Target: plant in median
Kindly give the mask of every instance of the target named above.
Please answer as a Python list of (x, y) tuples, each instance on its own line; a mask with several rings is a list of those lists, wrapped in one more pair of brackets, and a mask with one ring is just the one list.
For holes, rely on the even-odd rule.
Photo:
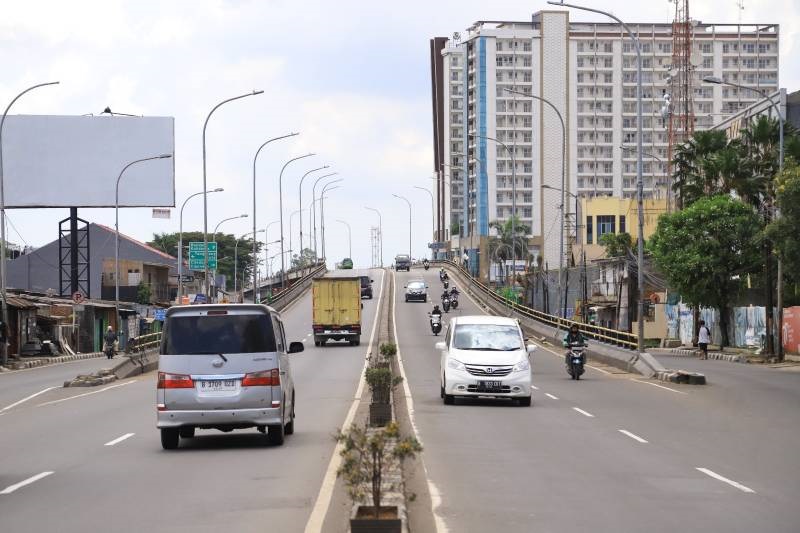
[(386, 358), (390, 358), (396, 355), (397, 351), (397, 346), (393, 343), (382, 343), (379, 348), (380, 354)]
[(383, 367), (368, 367), (365, 372), (365, 379), (372, 393), (374, 403), (388, 403), (389, 399), (389, 391), (402, 382), (403, 378), (399, 376), (393, 376), (391, 369)]
[(400, 433), (398, 424), (392, 421), (384, 428), (371, 430), (366, 426), (352, 426), (345, 432), (339, 431), (335, 436), (335, 440), (344, 446), (340, 452), (343, 461), (337, 472), (337, 476), (343, 479), (348, 489), (348, 493), (354, 502), (358, 502), (370, 495), (375, 519), (380, 517), (382, 496), (386, 491), (395, 489), (394, 485), (384, 481), (385, 474), (392, 468), (406, 459), (413, 458), (422, 451), (422, 447), (415, 437), (403, 437)]

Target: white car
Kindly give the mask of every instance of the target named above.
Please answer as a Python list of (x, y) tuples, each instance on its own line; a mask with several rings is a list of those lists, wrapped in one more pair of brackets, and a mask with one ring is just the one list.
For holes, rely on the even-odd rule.
[(441, 351), (440, 368), (441, 396), (445, 404), (453, 404), (456, 396), (506, 398), (516, 399), (520, 406), (531, 406), (531, 369), (529, 356), (537, 349), (535, 345), (526, 345), (520, 326), (515, 319), (493, 316), (459, 316), (451, 319), (445, 333), (445, 341), (436, 343), (436, 349)]

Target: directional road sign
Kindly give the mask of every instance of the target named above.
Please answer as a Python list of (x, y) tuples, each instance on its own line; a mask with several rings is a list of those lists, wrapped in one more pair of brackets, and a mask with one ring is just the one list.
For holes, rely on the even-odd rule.
[[(192, 270), (205, 270), (205, 255), (203, 252), (203, 248), (204, 242), (189, 242), (189, 268)], [(214, 270), (217, 268), (217, 243), (213, 242), (208, 242), (208, 268)]]

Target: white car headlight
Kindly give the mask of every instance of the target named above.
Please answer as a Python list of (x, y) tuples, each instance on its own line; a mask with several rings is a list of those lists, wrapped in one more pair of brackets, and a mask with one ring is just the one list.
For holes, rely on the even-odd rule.
[(465, 367), (463, 363), (457, 360), (452, 358), (448, 358), (447, 361), (447, 367), (456, 370), (465, 370)]
[(526, 371), (530, 370), (530, 364), (528, 359), (526, 358), (525, 358), (520, 361), (513, 367), (512, 371), (517, 372), (522, 371)]

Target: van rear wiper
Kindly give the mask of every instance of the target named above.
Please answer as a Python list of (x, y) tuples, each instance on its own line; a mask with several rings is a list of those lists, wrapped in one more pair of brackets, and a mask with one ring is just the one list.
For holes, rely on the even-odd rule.
[(217, 354), (224, 360), (222, 361), (228, 362), (228, 359), (221, 353)]

